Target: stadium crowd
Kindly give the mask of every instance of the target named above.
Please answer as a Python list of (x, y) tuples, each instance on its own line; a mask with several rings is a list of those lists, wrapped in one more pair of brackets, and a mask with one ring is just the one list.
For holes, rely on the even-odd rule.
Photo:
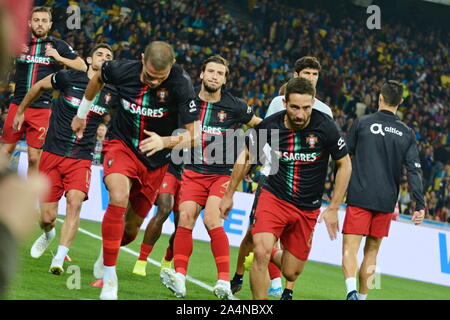
[[(248, 19), (235, 19), (218, 0), (169, 1), (153, 0), (106, 0), (54, 1), (37, 0), (34, 4), (51, 6), (53, 10), (53, 34), (67, 42), (84, 57), (97, 42), (105, 42), (111, 45), (116, 59), (138, 59), (146, 44), (154, 40), (164, 40), (174, 44), (178, 62), (189, 72), (194, 82), (198, 84), (201, 61), (211, 54), (219, 53), (230, 61), (231, 71), (226, 87), (235, 95), (241, 96), (254, 107), (257, 115), (264, 117), (271, 99), (277, 95), (278, 88), (291, 77), (291, 71), (294, 61), (305, 54), (318, 57), (323, 67), (318, 86), (318, 97), (332, 108), (338, 128), (346, 134), (355, 118), (376, 111), (379, 89), (385, 79), (397, 79), (403, 82), (405, 90), (404, 101), (399, 110), (398, 116), (415, 131), (420, 147), (420, 153), (427, 200), (427, 218), (450, 223), (450, 134), (449, 130), (450, 66), (448, 30), (414, 25), (405, 28), (400, 22), (384, 22), (383, 28), (375, 32), (367, 29), (365, 23), (351, 15), (338, 20), (327, 10), (306, 10), (285, 7), (278, 1), (248, 1)], [(81, 30), (68, 30), (66, 9), (69, 4), (79, 4), (81, 11)], [(409, 214), (414, 206), (405, 182), (400, 189), (399, 201), (401, 213)], [(8, 90), (2, 90), (0, 94), (1, 105), (0, 130), (8, 102)]]

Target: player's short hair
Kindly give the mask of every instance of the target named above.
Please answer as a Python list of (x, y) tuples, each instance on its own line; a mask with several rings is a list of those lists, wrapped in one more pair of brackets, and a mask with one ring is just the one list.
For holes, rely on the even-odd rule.
[(33, 13), (38, 12), (44, 12), (48, 13), (49, 17), (49, 21), (52, 21), (52, 18), (51, 9), (47, 7), (43, 6), (37, 6), (32, 9), (31, 15), (33, 15)]
[(320, 63), (316, 57), (308, 56), (304, 56), (296, 61), (294, 65), (294, 68), (295, 72), (299, 73), (300, 72), (304, 69), (309, 68), (317, 70), (320, 72), (321, 68), (321, 64)]
[(400, 103), (402, 99), (403, 95), (403, 86), (400, 82), (393, 80), (389, 80), (385, 83), (384, 83), (381, 89), (381, 94), (383, 97), (385, 105), (386, 104), (389, 106), (398, 106)]
[(309, 80), (299, 77), (295, 78), (293, 78), (289, 80), (286, 86), (285, 97), (286, 101), (289, 101), (289, 95), (292, 94), (307, 94), (313, 96), (311, 97), (315, 97), (316, 90), (315, 89), (313, 85)]
[(149, 62), (155, 70), (160, 71), (164, 70), (175, 62), (175, 54), (172, 46), (166, 42), (160, 41), (154, 41), (147, 45), (144, 52), (144, 61)]
[(93, 57), (94, 53), (99, 49), (104, 48), (109, 50), (112, 54), (113, 56), (113, 51), (111, 47), (111, 46), (106, 43), (98, 43), (100, 44), (96, 44), (93, 49), (92, 48), (89, 54), (89, 57)]
[(229, 71), (229, 64), (227, 60), (221, 56), (217, 54), (206, 59), (203, 63), (201, 70), (203, 72), (205, 71), (206, 67), (207, 64), (212, 62), (224, 65), (226, 68), (225, 78), (226, 77), (228, 77)]

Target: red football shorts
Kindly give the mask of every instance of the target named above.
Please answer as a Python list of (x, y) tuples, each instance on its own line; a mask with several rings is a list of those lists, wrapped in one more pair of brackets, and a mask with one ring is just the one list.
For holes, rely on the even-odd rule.
[(118, 139), (107, 141), (104, 142), (103, 152), (105, 153), (103, 164), (105, 177), (112, 173), (118, 173), (126, 176), (132, 180), (132, 186), (130, 192), (129, 200), (133, 210), (141, 217), (145, 219), (154, 203), (163, 179), (168, 167), (167, 164), (157, 169), (149, 169), (143, 164), (124, 142)]
[(71, 190), (78, 190), (84, 192), (86, 195), (85, 200), (87, 200), (90, 186), (91, 172), (91, 160), (69, 158), (54, 154), (49, 152), (43, 151), (40, 161), (39, 170), (42, 174), (46, 175), (50, 181), (50, 190), (43, 202), (58, 202), (64, 194)]
[(230, 179), (230, 175), (204, 174), (198, 173), (191, 170), (184, 170), (183, 172), (181, 186), (181, 198), (180, 203), (187, 201), (193, 201), (204, 207), (209, 196), (216, 196), (222, 198), (228, 186)]
[(21, 140), (25, 133), (26, 135), (26, 141), (28, 145), (34, 148), (41, 149), (45, 141), (46, 136), (49, 124), (49, 120), (51, 113), (51, 109), (27, 108), (24, 114), (24, 121), (20, 130), (14, 130), (12, 126), (14, 118), (18, 109), (18, 105), (14, 104), (10, 104), (8, 114), (5, 121), (2, 136), (3, 142), (9, 144), (16, 143)]
[(380, 238), (387, 237), (389, 232), (391, 222), (393, 213), (386, 213), (373, 211), (354, 206), (347, 206), (343, 229), (342, 233), (347, 234), (364, 235), (368, 235), (372, 236), (376, 238)]
[(174, 198), (173, 212), (174, 211), (179, 211), (179, 207), (181, 196), (180, 190), (181, 188), (181, 180), (177, 179), (172, 173), (166, 172), (162, 183), (159, 189), (159, 194), (166, 193), (171, 194)]
[(286, 201), (280, 199), (267, 190), (263, 189), (259, 197), (255, 215), (255, 221), (252, 230), (252, 234), (263, 233), (271, 233), (281, 240), (282, 245), (290, 254), (303, 261), (307, 261), (312, 245), (313, 234), (317, 219), (320, 213), (320, 209), (310, 211), (306, 210), (300, 210), (294, 205)]

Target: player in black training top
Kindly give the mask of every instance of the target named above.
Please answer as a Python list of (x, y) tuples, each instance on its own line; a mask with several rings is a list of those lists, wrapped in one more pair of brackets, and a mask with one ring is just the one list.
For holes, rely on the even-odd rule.
[(50, 271), (57, 276), (63, 272), (63, 263), (78, 229), (80, 212), (82, 203), (87, 197), (89, 189), (91, 172), (91, 166), (95, 144), (95, 136), (98, 125), (103, 121), (103, 115), (107, 113), (111, 107), (118, 103), (116, 89), (111, 86), (107, 86), (95, 97), (93, 105), (88, 113), (86, 132), (81, 140), (76, 137), (71, 129), (71, 122), (77, 111), (89, 80), (101, 67), (104, 62), (112, 59), (112, 50), (106, 43), (95, 46), (87, 60), (89, 67), (88, 72), (72, 70), (62, 70), (46, 77), (34, 85), (22, 101), (14, 119), (14, 126), (19, 129), (23, 126), (24, 112), (26, 108), (44, 92), (55, 89), (60, 91), (60, 97), (52, 107), (52, 112), (48, 134), (44, 146), (39, 168), (40, 172), (47, 176), (50, 182), (50, 191), (41, 205), (41, 226), (44, 232), (35, 242), (31, 249), (32, 257), (39, 258), (53, 239), (55, 232), (55, 223), (58, 212), (58, 202), (64, 193), (67, 199), (66, 217), (61, 230), (61, 237), (57, 253), (51, 263)]
[(174, 264), (176, 273), (166, 268), (167, 274), (161, 278), (164, 284), (178, 297), (184, 297), (186, 293), (185, 280), (189, 258), (192, 252), (192, 232), (197, 218), (201, 210), (205, 208), (203, 221), (211, 239), (211, 248), (218, 271), (218, 280), (213, 289), (214, 294), (221, 299), (226, 299), (232, 296), (229, 279), (229, 241), (223, 227), (218, 206), (229, 182), (232, 167), (237, 154), (234, 136), (235, 130), (246, 124), (251, 127), (256, 125), (262, 120), (255, 116), (251, 107), (243, 100), (233, 96), (222, 88), (229, 73), (227, 60), (218, 55), (205, 59), (200, 76), (202, 83), (195, 102), (200, 111), (200, 116), (202, 131), (199, 145), (192, 149), (191, 158), (184, 162), (185, 166), (182, 177), (180, 208), (180, 218), (174, 241)]
[[(86, 123), (86, 113), (95, 96), (105, 84), (111, 84), (117, 87), (120, 102), (120, 106), (113, 120), (109, 135), (110, 139), (104, 148), (104, 180), (109, 192), (109, 204), (102, 223), (103, 251), (94, 267), (95, 275), (104, 279), (100, 299), (117, 299), (118, 283), (115, 267), (120, 247), (134, 240), (144, 219), (153, 205), (170, 160), (171, 148), (192, 144), (195, 140), (194, 124), (198, 119), (198, 110), (194, 100), (195, 96), (190, 77), (175, 61), (173, 48), (165, 42), (155, 41), (148, 45), (140, 61), (121, 60), (106, 62), (90, 81), (77, 115), (73, 120), (72, 127), (77, 136), (82, 136)], [(187, 131), (180, 135), (172, 136), (174, 130), (178, 129), (180, 121)]]
[[(397, 201), (403, 166), (406, 167), (412, 196), (416, 203), (416, 207), (412, 219), (415, 224), (420, 224), (424, 216), (424, 198), (420, 172), (420, 164), (414, 131), (409, 128), (395, 115), (399, 104), (403, 101), (403, 86), (395, 81), (389, 81), (382, 86), (379, 98), (379, 108), (377, 113), (358, 118), (353, 124), (348, 134), (347, 141), (349, 152), (352, 157), (353, 170), (348, 190), (346, 215), (343, 228), (344, 237), (343, 246), (343, 271), (347, 289), (347, 300), (365, 300), (367, 296), (369, 279), (375, 272), (377, 254), (383, 238), (388, 236), (392, 215)], [(359, 270), (359, 293), (357, 292), (356, 277), (358, 270), (357, 253), (363, 236), (367, 236), (364, 251), (364, 259)]]
[(0, 149), (7, 157), (11, 157), (18, 141), (22, 139), (25, 133), (28, 146), (28, 167), (29, 173), (38, 171), (39, 161), (49, 124), (51, 97), (52, 91), (45, 92), (30, 105), (25, 114), (24, 124), (20, 130), (14, 130), (12, 126), (15, 115), (19, 105), (33, 85), (42, 79), (59, 70), (62, 64), (74, 69), (84, 71), (88, 70), (85, 63), (71, 47), (64, 41), (48, 35), (50, 29), (52, 25), (50, 9), (43, 7), (35, 7), (32, 11), (30, 22), (31, 34), (28, 42), (24, 44), (22, 54), (16, 58), (15, 73), (14, 77), (15, 87), (13, 96), (3, 130), (2, 140), (4, 144)]
[[(272, 149), (271, 172), (262, 188), (255, 214), (255, 220), (252, 231), (254, 246), (254, 258), (250, 280), (254, 299), (267, 299), (268, 286), (269, 282), (267, 268), (269, 261), (274, 262), (282, 271), (285, 278), (290, 281), (294, 281), (302, 271), (309, 254), (311, 247), (313, 232), (320, 210), (329, 157), (331, 155), (338, 167), (333, 197), (329, 206), (324, 212), (320, 220), (324, 219), (331, 239), (335, 239), (338, 228), (338, 220), (337, 211), (345, 192), (351, 173), (351, 164), (344, 140), (340, 136), (332, 118), (312, 108), (314, 102), (315, 90), (310, 81), (302, 78), (293, 78), (287, 84), (285, 98), (286, 110), (275, 114), (262, 121), (248, 137), (246, 146), (234, 166), (230, 183), (220, 205), (222, 215), (227, 216), (233, 205), (232, 197), (239, 183), (247, 173), (251, 163), (250, 154), (264, 155), (264, 147), (267, 143)], [(274, 245), (279, 238), (285, 250), (274, 249)]]

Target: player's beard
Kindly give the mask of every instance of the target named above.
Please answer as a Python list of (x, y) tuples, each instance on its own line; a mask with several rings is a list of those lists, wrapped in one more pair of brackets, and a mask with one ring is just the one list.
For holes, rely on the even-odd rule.
[(42, 38), (46, 37), (46, 36), (48, 32), (48, 29), (45, 33), (45, 29), (42, 28), (41, 30), (43, 31), (39, 34), (33, 29), (31, 30), (34, 37), (38, 38)]
[(289, 114), (287, 114), (287, 121), (288, 121), (290, 126), (296, 130), (300, 130), (304, 129), (309, 122), (311, 117), (311, 115), (307, 118), (300, 122), (296, 121), (289, 116)]
[(215, 93), (221, 89), (221, 86), (219, 86), (216, 88), (214, 88), (210, 86), (204, 81), (203, 82), (203, 86), (205, 90), (209, 93)]

